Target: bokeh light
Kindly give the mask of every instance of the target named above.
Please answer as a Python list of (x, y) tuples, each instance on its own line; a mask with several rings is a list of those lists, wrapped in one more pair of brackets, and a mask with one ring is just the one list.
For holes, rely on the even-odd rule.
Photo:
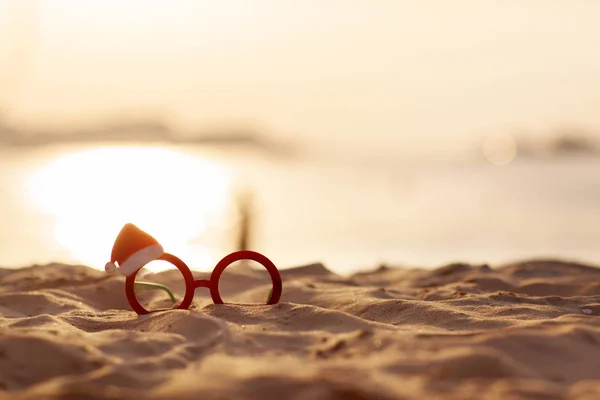
[(496, 165), (505, 165), (511, 163), (516, 158), (518, 149), (517, 148), (517, 143), (513, 135), (503, 132), (498, 133), (494, 133), (487, 136), (484, 140), (482, 148), (484, 155), (489, 162)]

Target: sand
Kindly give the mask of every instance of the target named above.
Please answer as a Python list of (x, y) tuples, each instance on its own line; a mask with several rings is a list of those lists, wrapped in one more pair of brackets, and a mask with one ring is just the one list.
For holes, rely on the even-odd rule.
[[(192, 310), (168, 310), (140, 316), (131, 311), (124, 297), (123, 278), (82, 266), (50, 265), (0, 270), (0, 399), (414, 399), (600, 399), (600, 269), (574, 263), (538, 260), (498, 266), (455, 264), (433, 270), (384, 267), (351, 276), (338, 276), (319, 264), (283, 270), (284, 286), (282, 302), (273, 306), (239, 304), (213, 305), (205, 289), (199, 289)], [(222, 291), (234, 301), (262, 301), (268, 288), (264, 272), (241, 266), (230, 273)], [(157, 307), (166, 304), (161, 292), (143, 292), (143, 300)], [(172, 284), (179, 279), (170, 271), (145, 277)]]

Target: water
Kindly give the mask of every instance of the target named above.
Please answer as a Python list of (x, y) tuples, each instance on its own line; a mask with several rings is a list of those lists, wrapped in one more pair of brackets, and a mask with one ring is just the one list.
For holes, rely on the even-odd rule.
[[(264, 253), (282, 268), (320, 261), (335, 272), (346, 273), (375, 267), (382, 263), (432, 267), (455, 261), (496, 263), (531, 257), (559, 257), (591, 262), (600, 262), (600, 162), (591, 158), (566, 159), (561, 161), (517, 160), (505, 167), (472, 162), (406, 163), (390, 160), (371, 162), (320, 160), (278, 160), (258, 155), (202, 150), (193, 150), (194, 157), (216, 163), (231, 174), (230, 187), (242, 184), (255, 192), (255, 219), (253, 248)], [(0, 266), (15, 267), (51, 262), (82, 262), (101, 269), (110, 254), (110, 248), (93, 248), (94, 225), (77, 224), (85, 249), (103, 255), (92, 259), (80, 250), (68, 248), (57, 239), (57, 217), (39, 210), (28, 195), (27, 182), (32, 173), (66, 154), (78, 153), (79, 148), (62, 148), (51, 150), (0, 150), (0, 223)], [(210, 270), (219, 257), (232, 250), (231, 227), (233, 203), (230, 198), (222, 204), (221, 211), (193, 241), (209, 249), (210, 257), (198, 258), (195, 268)], [(82, 182), (60, 187), (76, 196)], [(194, 258), (197, 250), (189, 246), (184, 256)], [(175, 193), (172, 197), (165, 197), (166, 207), (178, 197)], [(148, 196), (156, 195), (158, 188), (148, 190)], [(197, 223), (191, 217), (188, 226)]]

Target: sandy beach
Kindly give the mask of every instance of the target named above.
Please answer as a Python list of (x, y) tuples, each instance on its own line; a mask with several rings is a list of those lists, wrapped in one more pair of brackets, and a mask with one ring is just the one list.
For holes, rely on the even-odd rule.
[[(385, 266), (350, 276), (338, 276), (319, 263), (282, 270), (284, 289), (281, 303), (271, 306), (239, 304), (213, 305), (206, 290), (197, 289), (193, 309), (162, 311), (140, 316), (132, 312), (124, 296), (124, 278), (86, 267), (57, 264), (0, 270), (0, 399), (405, 399), (600, 399), (600, 268), (573, 263), (538, 260), (499, 266), (452, 264), (433, 270)], [(221, 289), (231, 301), (262, 302), (268, 282), (264, 271), (247, 267), (233, 267)], [(173, 270), (149, 277), (172, 286), (178, 295), (182, 294)], [(144, 292), (139, 298), (159, 308), (165, 300), (162, 292)], [(264, 286), (251, 285), (262, 280)], [(208, 274), (194, 272), (200, 278)]]
[(0, 400), (521, 400), (600, 400), (600, 51), (600, 1), (377, 1), (94, 1), (0, 0), (0, 289)]

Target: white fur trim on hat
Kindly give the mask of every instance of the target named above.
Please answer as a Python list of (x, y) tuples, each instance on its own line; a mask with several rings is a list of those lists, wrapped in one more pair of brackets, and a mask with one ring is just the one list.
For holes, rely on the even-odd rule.
[(164, 254), (164, 249), (160, 244), (156, 244), (145, 248), (137, 252), (132, 255), (124, 262), (120, 266), (120, 270), (123, 275), (127, 276), (131, 275), (144, 266), (150, 262), (155, 260)]

